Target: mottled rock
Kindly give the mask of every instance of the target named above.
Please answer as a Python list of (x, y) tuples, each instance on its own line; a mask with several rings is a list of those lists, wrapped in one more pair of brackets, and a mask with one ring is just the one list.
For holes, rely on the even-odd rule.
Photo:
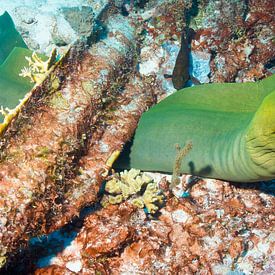
[[(120, 274), (128, 273), (151, 274), (155, 273), (160, 274), (192, 274), (198, 272), (202, 274), (224, 274), (231, 271), (240, 272), (247, 274), (255, 274), (271, 268), (272, 257), (274, 257), (274, 236), (270, 229), (274, 227), (274, 220), (273, 211), (275, 204), (275, 199), (270, 195), (265, 194), (265, 199), (260, 199), (264, 193), (259, 185), (257, 189), (246, 189), (244, 184), (236, 186), (225, 182), (214, 180), (201, 180), (192, 187), (190, 192), (191, 196), (184, 199), (168, 198), (166, 205), (157, 219), (147, 218), (142, 217), (134, 223), (132, 221), (138, 210), (126, 202), (118, 206), (113, 205), (90, 215), (86, 220), (84, 226), (71, 245), (74, 249), (65, 249), (71, 253), (62, 253), (52, 260), (54, 264), (61, 266), (66, 270), (65, 263), (72, 259), (82, 262), (82, 268), (78, 274), (86, 274), (88, 269), (91, 275), (100, 267), (101, 272), (105, 273)], [(38, 269), (36, 274), (42, 274), (53, 267)], [(249, 208), (244, 202), (251, 199)], [(256, 212), (251, 211), (251, 207), (256, 208)], [(261, 222), (264, 216), (266, 221)]]
[(258, 1), (248, 1), (222, 0), (220, 1), (210, 1), (200, 8), (198, 15), (192, 21), (191, 26), (196, 29), (196, 34), (192, 44), (192, 49), (207, 52), (212, 54), (211, 67), (211, 74), (210, 76), (211, 82), (239, 82), (254, 81), (263, 78), (263, 76), (270, 74), (268, 67), (269, 62), (273, 60), (274, 56), (274, 41), (273, 39), (275, 31), (275, 15), (274, 4), (272, 0)]
[(26, 43), (30, 49), (43, 53), (49, 54), (53, 47), (58, 47), (61, 54), (64, 50), (64, 46), (74, 43), (77, 39), (90, 37), (95, 28), (95, 19), (108, 5), (108, 0), (101, 0), (99, 5), (98, 1), (80, 0), (76, 0), (68, 1), (64, 0), (60, 1), (54, 1), (46, 0), (44, 1), (33, 0), (29, 1), (1, 1), (0, 14), (7, 10), (15, 23), (16, 27), (23, 37)]

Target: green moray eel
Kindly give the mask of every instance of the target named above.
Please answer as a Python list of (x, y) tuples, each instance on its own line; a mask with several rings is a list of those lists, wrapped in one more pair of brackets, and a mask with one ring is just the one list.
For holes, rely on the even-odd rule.
[(275, 179), (275, 74), (261, 81), (253, 83), (236, 83), (208, 84), (187, 88), (176, 92), (153, 107), (143, 115), (140, 121), (130, 150), (128, 166), (147, 171), (153, 171), (172, 172), (176, 156), (175, 144), (179, 144), (182, 148), (187, 142), (191, 141), (193, 146), (191, 150), (182, 162), (180, 172), (207, 177), (239, 182), (252, 182)]

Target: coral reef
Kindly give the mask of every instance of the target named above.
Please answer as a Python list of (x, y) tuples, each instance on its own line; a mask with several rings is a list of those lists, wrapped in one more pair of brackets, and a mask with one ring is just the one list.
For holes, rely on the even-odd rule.
[[(190, 176), (179, 178), (177, 170), (173, 181), (170, 175), (148, 173), (152, 179), (133, 195), (128, 192), (120, 204), (111, 204), (104, 208), (100, 205), (102, 184), (108, 177), (110, 169), (125, 144), (133, 135), (141, 115), (153, 104), (175, 91), (172, 80), (176, 59), (180, 67), (178, 72), (195, 76), (201, 83), (256, 80), (263, 78), (272, 72), (273, 58), (274, 7), (271, 0), (259, 1), (214, 0), (198, 1), (169, 0), (135, 1), (89, 0), (53, 1), (45, 0), (15, 1), (1, 2), (0, 11), (8, 10), (29, 47), (37, 52), (50, 53), (54, 44), (60, 53), (66, 52), (66, 45), (78, 41), (27, 96), (3, 129), (0, 140), (0, 260), (1, 272), (5, 274), (121, 274), (129, 273), (150, 274), (221, 274), (257, 274), (274, 273), (274, 237), (272, 231), (274, 227), (274, 181), (267, 183), (231, 184), (227, 182)], [(251, 127), (248, 135), (253, 143), (255, 133), (273, 131), (273, 92), (266, 101), (254, 96), (255, 85), (247, 84), (251, 93), (251, 103), (238, 97), (220, 100), (220, 96), (212, 97), (219, 109), (236, 99), (231, 113), (236, 112), (236, 125), (240, 125), (243, 117), (237, 107), (243, 101), (244, 109), (252, 114), (259, 108), (252, 125), (270, 125), (266, 127)], [(177, 158), (179, 164), (186, 165), (191, 154), (200, 147), (195, 143), (184, 160), (180, 153), (176, 159), (175, 144), (183, 146), (190, 138), (172, 143), (172, 148), (159, 147), (160, 161), (166, 160), (165, 150), (171, 154), (171, 168)], [(192, 52), (180, 52), (182, 29), (190, 24), (197, 32), (185, 49)], [(170, 123), (184, 134), (199, 125), (189, 122), (178, 128), (177, 117)], [(209, 145), (216, 140), (208, 140), (201, 150), (200, 159), (208, 155)], [(103, 195), (121, 200), (121, 188)], [(273, 162), (266, 161), (254, 150), (261, 165), (267, 166)], [(112, 176), (117, 179), (106, 190), (118, 187), (119, 174)], [(259, 145), (252, 144), (251, 148), (260, 148), (266, 141), (259, 139)], [(238, 149), (234, 154), (239, 165), (241, 156)], [(20, 69), (28, 64), (15, 66), (17, 78)], [(214, 150), (216, 155), (225, 150), (225, 146)], [(181, 57), (189, 57), (188, 63), (180, 62)], [(262, 112), (259, 107), (260, 102), (268, 112)], [(165, 139), (166, 131), (155, 140)], [(190, 162), (192, 173), (198, 171)], [(225, 141), (230, 147), (231, 136)], [(204, 97), (201, 105), (208, 105)], [(181, 66), (190, 63), (190, 69)], [(189, 100), (194, 103), (193, 94)], [(224, 120), (222, 128), (228, 124)], [(211, 127), (203, 125), (208, 131)]]
[(196, 35), (192, 42), (192, 50), (207, 53), (211, 53), (212, 57), (211, 64), (211, 82), (239, 82), (254, 81), (260, 79), (264, 76), (270, 74), (269, 69), (267, 65), (274, 59), (274, 38), (275, 26), (274, 22), (275, 18), (274, 4), (272, 0), (256, 1), (258, 0), (246, 1), (229, 1), (223, 0), (217, 1), (211, 0), (199, 8), (198, 16), (191, 20), (191, 25), (196, 31)]
[[(88, 216), (85, 220), (84, 225), (72, 243), (56, 256), (50, 260), (51, 266), (38, 269), (35, 274), (48, 274), (52, 272), (59, 272), (63, 274), (98, 274), (123, 274), (127, 273), (150, 274), (173, 274), (177, 273), (186, 274), (228, 274), (232, 272), (246, 274), (254, 274), (269, 270), (274, 256), (274, 234), (270, 230), (274, 225), (274, 197), (270, 194), (266, 193), (264, 184), (253, 185), (254, 190), (245, 185), (233, 185), (225, 182), (214, 180), (201, 180), (190, 189), (190, 197), (182, 199), (169, 198), (158, 219), (148, 219), (142, 210), (136, 209), (128, 202), (117, 205), (111, 205)], [(182, 183), (188, 178), (184, 177)]]
[[(153, 101), (153, 95), (150, 88), (144, 84), (138, 86), (138, 78), (133, 77), (136, 88), (132, 88), (134, 84), (129, 84), (129, 89), (122, 93), (121, 89), (127, 82), (131, 74), (134, 42), (134, 29), (125, 17), (117, 16), (108, 18), (109, 26), (109, 34), (107, 38), (84, 51), (73, 48), (52, 69), (43, 82), (33, 89), (29, 98), (20, 107), (20, 112), (14, 117), (1, 137), (1, 149), (0, 178), (1, 198), (1, 231), (0, 235), (1, 243), (1, 256), (15, 251), (32, 235), (42, 234), (59, 227), (72, 219), (83, 207), (96, 201), (98, 190), (102, 181), (103, 168), (114, 151), (120, 150), (133, 133), (140, 115)], [(113, 79), (117, 80), (119, 86), (109, 87)], [(123, 32), (119, 29), (123, 23)], [(92, 187), (93, 191), (86, 194)], [(105, 73), (105, 79), (101, 76)]]
[[(180, 0), (178, 1), (171, 0), (167, 1), (149, 1), (146, 6), (143, 12), (138, 12), (137, 19), (143, 22), (143, 31), (147, 33), (143, 41), (144, 46), (141, 49), (139, 69), (140, 74), (144, 77), (154, 77), (158, 86), (160, 92), (158, 98), (160, 100), (175, 91), (172, 81), (173, 70), (174, 72), (174, 76), (179, 72), (188, 75), (188, 66), (189, 60), (181, 61), (180, 57), (185, 57), (189, 54), (187, 53), (178, 54), (180, 53), (181, 44), (185, 50), (186, 48), (186, 42), (184, 38), (182, 44), (181, 42), (182, 32), (184, 27), (186, 27), (186, 17), (185, 15), (192, 6), (192, 1), (186, 1)], [(177, 70), (174, 71), (176, 59), (179, 55)], [(175, 81), (177, 81), (175, 76)]]

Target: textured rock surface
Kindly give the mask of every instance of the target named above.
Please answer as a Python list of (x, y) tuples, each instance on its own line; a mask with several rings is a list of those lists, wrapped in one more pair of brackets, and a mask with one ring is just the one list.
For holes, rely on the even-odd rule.
[[(272, 194), (266, 193), (264, 184), (259, 184), (252, 186), (242, 185), (236, 186), (225, 182), (214, 180), (199, 180), (190, 190), (190, 197), (178, 199), (167, 192), (167, 203), (157, 218), (147, 217), (143, 211), (135, 209), (130, 204), (124, 203), (118, 206), (110, 206), (88, 216), (85, 221), (84, 225), (73, 242), (61, 253), (57, 257), (50, 259), (53, 266), (36, 270), (36, 274), (48, 274), (59, 267), (62, 273), (77, 270), (78, 274), (95, 274), (99, 272), (103, 274), (126, 274), (130, 272), (134, 274), (174, 274), (178, 272), (182, 274), (226, 274), (232, 271), (248, 274), (258, 274), (262, 271), (270, 270), (271, 261), (274, 256), (274, 233), (269, 229), (274, 228), (275, 222), (274, 212), (275, 200)], [(187, 178), (183, 176), (182, 183), (186, 183)]]
[[(143, 42), (143, 46), (141, 50), (139, 71), (142, 76), (151, 76), (155, 77), (160, 89), (163, 93), (160, 99), (175, 91), (171, 79), (176, 59), (180, 49), (181, 36), (183, 29), (186, 25), (186, 19), (185, 14), (192, 6), (192, 1), (185, 1), (181, 0), (177, 1), (170, 0), (168, 1), (150, 1), (144, 10), (137, 15), (138, 20), (144, 21), (143, 28), (146, 33), (146, 36)], [(184, 68), (188, 71), (190, 69)]]
[(90, 37), (94, 30), (96, 29), (95, 20), (98, 16), (106, 7), (108, 3), (108, 0), (96, 1), (82, 0), (64, 1), (52, 1), (48, 0), (44, 1), (33, 0), (29, 1), (10, 1), (0, 0), (0, 15), (5, 11), (8, 11), (12, 17), (18, 30), (23, 37), (28, 47), (39, 52), (49, 54), (51, 50), (54, 46), (58, 47), (60, 52), (62, 52), (65, 46), (73, 43), (78, 39), (82, 37), (86, 38)]
[(275, 11), (274, 2), (270, 0), (259, 1), (255, 0), (249, 1), (229, 1), (223, 0), (217, 1), (211, 0), (206, 4), (198, 8), (201, 9), (195, 19), (191, 22), (191, 26), (196, 30), (196, 34), (192, 44), (192, 49), (206, 52), (212, 54), (211, 67), (211, 82), (237, 82), (254, 81), (260, 78), (271, 73), (267, 70), (273, 65), (269, 63), (274, 62), (275, 50), (275, 43), (273, 38), (275, 33)]
[[(35, 87), (30, 98), (16, 117), (1, 136), (0, 189), (1, 193), (0, 256), (13, 252), (33, 234), (42, 234), (63, 225), (80, 212), (81, 208), (96, 201), (98, 191), (103, 179), (103, 174), (111, 168), (106, 164), (113, 152), (121, 150), (123, 145), (133, 134), (140, 116), (153, 102), (153, 95), (150, 87), (146, 87), (145, 82), (138, 86), (138, 79), (132, 79), (132, 83), (128, 89), (123, 90), (132, 72), (133, 58), (135, 50), (134, 29), (125, 17), (117, 15), (108, 19), (109, 34), (104, 41), (99, 42), (88, 49), (78, 52), (72, 49), (68, 53), (48, 76), (42, 84)], [(123, 25), (122, 31), (118, 28)]]
[[(259, 274), (270, 274), (274, 273), (274, 209), (274, 183), (250, 185), (236, 185), (214, 180), (199, 180), (190, 190), (190, 197), (180, 198), (187, 196), (185, 188), (194, 184), (189, 176), (183, 177), (182, 184), (173, 190), (176, 197), (169, 192), (167, 183), (160, 174), (152, 174), (159, 180), (168, 202), (158, 215), (151, 217), (125, 202), (120, 205), (101, 209), (95, 205), (71, 226), (72, 234), (65, 227), (56, 238), (45, 236), (39, 244), (33, 247), (30, 258), (25, 258), (31, 270), (38, 268), (35, 274), (125, 274), (129, 273), (138, 274), (195, 274)], [(195, 22), (191, 21), (191, 25), (197, 32), (191, 44), (193, 59), (193, 74), (202, 82), (247, 81), (262, 78), (271, 71), (274, 54), (274, 6), (271, 0), (259, 1), (213, 0), (201, 2)], [(150, 1), (146, 6), (142, 0), (134, 7), (132, 0), (124, 5), (124, 13), (130, 13), (129, 20), (140, 23), (137, 34), (146, 33), (145, 38), (141, 34), (139, 43), (141, 55), (136, 57), (144, 86), (149, 85), (159, 99), (174, 91), (171, 78), (165, 77), (172, 74), (173, 68), (180, 46), (180, 38), (182, 27), (186, 25), (184, 10), (192, 10), (196, 15), (196, 8), (191, 1)], [(1, 0), (0, 11), (8, 10), (26, 38), (30, 47), (47, 53), (55, 43), (70, 43), (79, 37), (79, 32), (88, 35), (85, 22), (82, 29), (70, 22), (76, 7), (81, 6), (92, 7), (94, 15), (86, 8), (81, 11), (90, 25), (109, 1), (34, 1), (7, 1)], [(114, 136), (120, 140), (129, 138), (120, 134), (126, 133), (128, 115), (131, 110), (135, 128), (136, 116), (145, 107), (142, 103), (143, 98), (137, 96), (133, 104), (129, 101), (122, 102), (121, 118), (116, 112), (114, 118), (118, 122), (111, 125), (112, 121), (106, 120), (105, 127), (110, 130), (105, 132), (95, 132), (97, 141), (88, 155), (82, 158), (80, 163), (84, 173), (77, 176), (77, 182), (69, 181), (75, 191), (62, 193), (67, 200), (62, 207), (64, 211), (62, 218), (55, 216), (54, 228), (69, 220), (72, 215), (77, 215), (82, 203), (87, 204), (97, 199), (100, 178), (95, 177), (95, 173), (105, 171), (101, 164), (106, 160), (111, 144), (113, 149), (121, 148), (121, 143), (114, 143)], [(104, 62), (93, 64), (100, 67), (97, 85), (107, 87), (115, 83), (108, 81), (109, 74), (105, 68), (106, 64), (116, 65), (106, 50), (110, 45), (118, 46), (110, 42), (106, 47), (102, 43), (97, 53), (104, 56)], [(141, 80), (133, 78), (129, 86), (129, 95), (138, 94), (137, 83)], [(66, 6), (68, 12), (62, 13), (56, 24), (56, 36), (52, 31), (57, 13)], [(53, 195), (48, 198), (53, 202), (53, 209), (60, 211), (60, 205)], [(16, 201), (21, 192), (13, 192), (10, 197)], [(121, 7), (124, 1), (115, 1), (116, 7)], [(60, 235), (64, 238), (70, 236), (69, 242), (60, 240)], [(0, 221), (1, 225), (8, 223), (4, 216)], [(86, 215), (83, 227), (80, 221)], [(126, 132), (119, 131), (122, 124)], [(95, 153), (99, 155), (97, 159), (92, 159)], [(35, 267), (36, 257), (40, 258)], [(113, 57), (119, 53), (115, 49)], [(106, 12), (105, 19), (111, 15)], [(80, 200), (72, 201), (75, 196)], [(118, 27), (124, 30), (124, 25)], [(6, 260), (0, 257), (0, 262)], [(25, 261), (22, 255), (20, 260)], [(18, 273), (18, 264), (15, 269)], [(211, 59), (211, 72), (209, 65)]]

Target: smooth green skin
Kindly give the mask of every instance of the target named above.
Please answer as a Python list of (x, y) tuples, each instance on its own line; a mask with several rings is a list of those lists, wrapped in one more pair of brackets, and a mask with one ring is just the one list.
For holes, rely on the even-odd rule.
[(146, 171), (153, 171), (172, 172), (176, 156), (175, 143), (183, 147), (189, 140), (194, 146), (183, 160), (180, 172), (207, 177), (239, 182), (250, 182), (273, 179), (275, 178), (275, 75), (264, 80), (254, 83), (239, 83), (207, 84), (184, 89), (176, 92), (143, 114), (136, 132), (129, 157), (129, 166)]
[[(30, 91), (33, 86), (28, 79), (18, 76), (24, 66), (28, 67), (28, 63), (24, 56), (31, 56), (32, 51), (28, 50), (26, 45), (24, 41), (21, 36), (15, 28), (13, 21), (9, 14), (6, 12), (0, 16), (0, 106), (7, 107), (11, 109), (15, 107), (28, 91)], [(3, 122), (3, 116), (4, 115), (0, 114), (0, 123)]]
[(1, 65), (13, 49), (15, 47), (27, 48), (27, 47), (24, 41), (21, 36), (15, 28), (14, 24), (11, 17), (10, 16), (6, 11), (4, 14), (0, 16), (0, 63)]
[[(11, 109), (15, 107), (19, 104), (19, 99), (23, 98), (27, 92), (29, 92), (34, 85), (28, 78), (24, 78), (18, 75), (23, 67), (28, 67), (28, 63), (24, 56), (31, 56), (33, 51), (23, 48), (19, 48), (15, 47), (10, 54), (0, 67), (0, 106), (7, 107)], [(3, 120), (3, 117), (0, 113), (0, 124)]]

